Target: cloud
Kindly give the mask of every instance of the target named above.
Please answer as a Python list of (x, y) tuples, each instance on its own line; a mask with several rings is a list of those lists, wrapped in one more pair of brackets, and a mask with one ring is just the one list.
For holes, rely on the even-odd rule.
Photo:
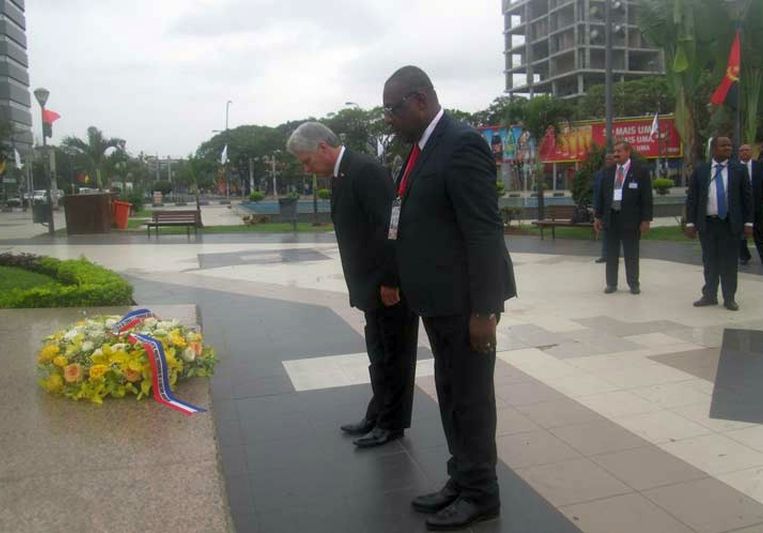
[(486, 107), (504, 89), (502, 18), (498, 3), (455, 0), (388, 0), (384, 3), (337, 0), (329, 4), (303, 0), (133, 0), (129, 2), (102, 0), (98, 2), (39, 0), (27, 3), (27, 26), (32, 86), (45, 86), (52, 91), (49, 106), (63, 115), (54, 128), (54, 143), (67, 134), (83, 136), (87, 127), (95, 124), (108, 135), (127, 138), (129, 150), (177, 156), (192, 152), (217, 129), (224, 127), (226, 101), (231, 99), (230, 126), (255, 123), (274, 126), (285, 121), (326, 115), (351, 100), (366, 108), (380, 105), (383, 82), (396, 68), (405, 64), (417, 64), (429, 72), (445, 106), (472, 111)]

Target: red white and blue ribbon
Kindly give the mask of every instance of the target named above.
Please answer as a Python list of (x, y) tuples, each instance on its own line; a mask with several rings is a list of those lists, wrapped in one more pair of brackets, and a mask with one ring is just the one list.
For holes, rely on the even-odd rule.
[(141, 308), (132, 311), (128, 313), (115, 324), (112, 329), (115, 334), (119, 334), (137, 325), (147, 318), (153, 317), (153, 313), (149, 310), (145, 308)]
[(182, 401), (176, 398), (171, 390), (169, 380), (169, 370), (162, 343), (158, 340), (145, 334), (131, 333), (127, 339), (134, 344), (138, 343), (143, 347), (147, 354), (152, 370), (152, 386), (154, 399), (158, 402), (187, 415), (190, 415), (207, 411), (204, 409)]
[[(146, 352), (152, 369), (152, 384), (153, 396), (156, 401), (184, 414), (189, 415), (207, 411), (204, 409), (177, 399), (171, 391), (169, 380), (169, 370), (162, 343), (153, 337), (144, 334), (130, 333), (127, 340), (133, 344), (140, 344)], [(142, 308), (128, 313), (115, 324), (112, 329), (116, 336), (138, 325), (146, 319), (155, 315), (148, 309)]]

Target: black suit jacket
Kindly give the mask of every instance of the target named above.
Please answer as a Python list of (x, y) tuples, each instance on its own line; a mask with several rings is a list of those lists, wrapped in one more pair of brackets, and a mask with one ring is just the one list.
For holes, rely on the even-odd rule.
[[(731, 224), (732, 232), (741, 236), (744, 228), (744, 223), (753, 223), (753, 212), (752, 189), (749, 180), (746, 167), (734, 161), (728, 161), (728, 180), (726, 193), (728, 204), (728, 218)], [(711, 163), (704, 163), (696, 167), (690, 178), (686, 204), (686, 222), (694, 225), (698, 231), (704, 231), (706, 224), (707, 205), (710, 180), (712, 179)]]
[[(644, 221), (651, 221), (653, 217), (653, 199), (651, 179), (646, 168), (638, 165), (635, 161), (631, 160), (630, 166), (624, 180), (620, 213), (623, 229), (634, 229)], [(603, 221), (605, 228), (609, 227), (613, 200), (614, 186), (616, 176), (617, 164), (610, 168), (604, 169), (601, 184), (598, 191), (599, 196), (595, 216)]]
[(495, 161), (488, 145), (477, 131), (466, 125), (455, 121), (445, 114), (440, 119), (411, 172), (402, 204), (397, 245), (397, 265), (402, 289), (414, 311), (425, 317), (478, 313), (497, 313), (503, 311), (503, 301), (516, 295), (513, 266), (504, 241), (502, 220), (498, 210)]
[(398, 286), (394, 262), (394, 245), (386, 238), (392, 202), (394, 198), (394, 187), (388, 171), (374, 159), (345, 148), (339, 169), (339, 175), (332, 179), (331, 213), (339, 248), (344, 275), (349, 291), (350, 305), (367, 312), (381, 306), (379, 288), (381, 284)]
[(751, 178), (754, 226), (758, 227), (763, 226), (763, 162), (752, 160), (752, 174)]

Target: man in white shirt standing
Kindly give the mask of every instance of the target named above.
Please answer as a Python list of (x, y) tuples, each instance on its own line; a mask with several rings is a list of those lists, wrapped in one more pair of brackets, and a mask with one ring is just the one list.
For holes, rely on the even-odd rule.
[[(746, 167), (752, 188), (754, 217), (753, 239), (761, 259), (761, 263), (763, 263), (763, 163), (752, 160), (752, 148), (749, 144), (745, 144), (739, 147), (739, 155), (740, 163)], [(740, 253), (740, 265), (747, 265), (751, 258), (746, 235), (741, 238)]]
[(694, 303), (695, 308), (718, 304), (717, 293), (720, 281), (725, 308), (734, 311), (740, 309), (735, 300), (740, 239), (743, 234), (748, 237), (753, 233), (753, 210), (751, 186), (744, 166), (731, 160), (732, 144), (728, 137), (714, 137), (711, 143), (712, 161), (696, 167), (690, 179), (686, 205), (686, 235), (693, 239), (699, 234), (702, 250), (705, 284), (702, 290), (702, 297)]
[(605, 294), (610, 294), (617, 291), (620, 249), (622, 245), (625, 265), (626, 278), (631, 294), (640, 295), (639, 264), (639, 244), (641, 236), (649, 231), (653, 208), (653, 201), (651, 180), (645, 167), (638, 165), (631, 157), (631, 146), (626, 141), (620, 141), (614, 144), (614, 159), (617, 164), (605, 170), (598, 192), (598, 197), (596, 203), (594, 227), (598, 233), (605, 228), (607, 243), (606, 278)]

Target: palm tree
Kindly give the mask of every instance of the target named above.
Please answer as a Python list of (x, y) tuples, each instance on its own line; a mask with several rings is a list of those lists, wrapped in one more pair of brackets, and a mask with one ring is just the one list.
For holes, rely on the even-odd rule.
[(666, 75), (673, 88), (675, 99), (675, 112), (676, 126), (684, 145), (684, 174), (688, 175), (691, 171), (696, 157), (701, 157), (701, 147), (698, 136), (702, 128), (698, 118), (707, 104), (706, 91), (707, 73), (722, 62), (724, 70), (728, 46), (720, 46), (720, 42), (729, 41), (732, 30), (727, 10), (723, 3), (716, 0), (640, 0), (639, 26), (648, 41), (664, 50)]
[(114, 148), (124, 150), (125, 140), (118, 138), (105, 138), (102, 131), (94, 126), (90, 126), (87, 131), (87, 141), (71, 136), (64, 138), (61, 144), (64, 150), (80, 158), (86, 166), (88, 172), (95, 173), (98, 188), (102, 190), (103, 186), (102, 177), (102, 171), (106, 158), (106, 153), (109, 149)]

